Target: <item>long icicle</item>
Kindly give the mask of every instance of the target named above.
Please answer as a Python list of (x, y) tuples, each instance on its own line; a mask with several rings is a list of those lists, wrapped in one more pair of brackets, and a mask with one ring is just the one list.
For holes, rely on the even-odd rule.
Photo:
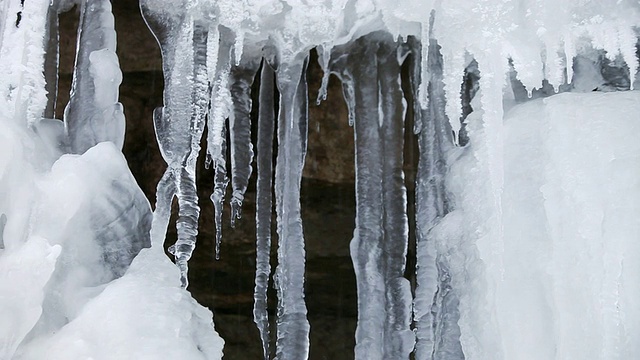
[(356, 214), (354, 235), (350, 245), (350, 250), (356, 276), (358, 300), (358, 321), (356, 332), (355, 360), (374, 360), (383, 359), (384, 349), (384, 325), (386, 320), (385, 297), (385, 284), (381, 266), (383, 230), (382, 191), (382, 151), (379, 127), (379, 97), (377, 71), (377, 42), (370, 40), (373, 35), (360, 38), (350, 44), (335, 48), (332, 54), (331, 70), (342, 80), (345, 97), (354, 125), (356, 176)]
[(176, 262), (181, 271), (181, 283), (185, 289), (188, 285), (187, 272), (188, 268), (187, 263), (190, 258), (195, 247), (199, 214), (198, 198), (197, 194), (195, 172), (197, 158), (200, 150), (200, 142), (203, 132), (209, 96), (208, 93), (209, 89), (206, 65), (206, 49), (208, 28), (200, 24), (195, 24), (193, 32), (193, 79), (191, 97), (192, 111), (190, 119), (189, 133), (190, 137), (189, 148), (182, 161), (177, 186), (177, 193), (179, 208), (177, 227), (178, 238), (173, 253), (176, 258)]
[(385, 326), (384, 359), (407, 359), (413, 348), (415, 337), (410, 328), (412, 295), (410, 283), (404, 276), (408, 243), (407, 193), (404, 183), (403, 160), (404, 134), (404, 116), (405, 110), (403, 94), (400, 84), (400, 65), (398, 61), (398, 46), (390, 35), (380, 39), (379, 44), (377, 71), (379, 91), (379, 104), (381, 120), (381, 131), (383, 171), (382, 184), (384, 238), (383, 243), (384, 254), (383, 263), (385, 284), (387, 317)]
[(235, 227), (236, 223), (241, 217), (242, 205), (244, 197), (252, 171), (253, 151), (251, 140), (251, 87), (260, 64), (260, 59), (245, 56), (239, 66), (232, 67), (230, 75), (230, 89), (233, 107), (229, 117), (229, 124), (231, 159), (232, 189), (231, 208), (231, 226)]
[(263, 61), (260, 83), (258, 128), (257, 147), (256, 224), (256, 269), (254, 299), (254, 321), (259, 330), (263, 348), (264, 359), (268, 360), (270, 355), (269, 344), (269, 322), (267, 308), (267, 293), (269, 277), (271, 272), (270, 260), (271, 240), (272, 194), (273, 154), (273, 143), (275, 122), (274, 101), (274, 72), (267, 62)]
[[(414, 64), (425, 63), (418, 58), (426, 52), (420, 50), (420, 46), (428, 46), (428, 57), (426, 64), (430, 67), (428, 83), (429, 106), (416, 115), (422, 117), (422, 127), (418, 129), (419, 161), (416, 182), (416, 243), (417, 265), (416, 270), (417, 286), (415, 291), (414, 312), (417, 340), (415, 353), (417, 359), (432, 359), (445, 358), (455, 360), (464, 358), (459, 340), (457, 298), (451, 290), (448, 265), (442, 256), (437, 255), (436, 241), (429, 231), (451, 210), (446, 195), (444, 184), (447, 166), (446, 154), (453, 146), (450, 135), (450, 129), (445, 113), (445, 98), (442, 77), (442, 59), (436, 41), (424, 39), (422, 45), (412, 38), (413, 58)], [(416, 66), (411, 66), (411, 80), (414, 93), (418, 91), (420, 69)]]
[(300, 195), (302, 171), (306, 150), (308, 122), (308, 94), (306, 78), (307, 58), (303, 60), (296, 59), (280, 64), (277, 73), (277, 84), (281, 94), (278, 125), (278, 150), (275, 189), (276, 198), (277, 230), (279, 238), (278, 255), (278, 263), (275, 281), (278, 293), (277, 339), (276, 360), (303, 360), (308, 358), (309, 346), (309, 325), (304, 295), (305, 251), (300, 206)]
[(220, 31), (218, 39), (211, 39), (216, 42), (210, 45), (212, 55), (217, 57), (215, 64), (215, 70), (211, 72), (210, 76), (212, 84), (211, 97), (208, 118), (207, 153), (206, 168), (212, 163), (214, 171), (214, 182), (213, 191), (210, 198), (214, 206), (214, 218), (216, 230), (215, 249), (215, 258), (219, 260), (222, 235), (222, 220), (224, 200), (228, 183), (226, 156), (227, 145), (226, 134), (226, 120), (231, 112), (231, 95), (228, 84), (231, 65), (231, 53), (233, 44), (230, 40), (231, 35), (227, 29)]
[(153, 244), (158, 245), (166, 230), (172, 198), (177, 195), (179, 207), (179, 216), (177, 224), (178, 237), (177, 242), (168, 249), (175, 257), (176, 263), (180, 270), (181, 284), (184, 289), (188, 286), (188, 262), (195, 247), (199, 212), (195, 175), (195, 167), (200, 148), (209, 96), (209, 89), (207, 71), (207, 47), (208, 27), (194, 21), (188, 14), (188, 9), (179, 13), (166, 13), (158, 10), (153, 2), (141, 0), (140, 7), (145, 21), (158, 41), (162, 53), (165, 88), (163, 95), (164, 107), (158, 108), (154, 113), (154, 123), (156, 135), (161, 153), (168, 166), (158, 186), (157, 206), (151, 230)]

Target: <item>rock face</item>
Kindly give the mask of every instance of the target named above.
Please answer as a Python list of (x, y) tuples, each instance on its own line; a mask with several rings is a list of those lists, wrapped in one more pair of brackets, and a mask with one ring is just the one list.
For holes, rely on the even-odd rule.
[[(309, 68), (310, 117), (308, 150), (305, 167), (301, 201), (307, 252), (306, 297), (311, 327), (310, 359), (352, 359), (356, 321), (356, 293), (355, 278), (349, 252), (349, 242), (353, 234), (355, 211), (353, 133), (347, 122), (347, 112), (339, 82), (333, 78), (329, 81), (329, 97), (318, 106), (314, 105), (323, 75), (313, 52)], [(201, 212), (197, 248), (190, 263), (190, 290), (199, 302), (213, 310), (217, 329), (225, 341), (225, 359), (261, 359), (260, 339), (252, 316), (255, 258), (255, 179), (251, 180), (240, 223), (234, 230), (229, 227), (229, 209), (225, 208), (221, 261), (214, 260), (214, 238), (213, 207), (209, 199), (213, 181), (212, 170), (205, 170), (202, 159), (198, 165), (198, 184)], [(113, 9), (118, 37), (117, 52), (123, 74), (123, 82), (120, 88), (120, 101), (124, 106), (127, 124), (125, 142), (123, 151), (132, 172), (153, 207), (156, 185), (165, 169), (154, 134), (152, 115), (154, 108), (162, 105), (163, 82), (160, 51), (139, 12), (137, 1), (113, 1)], [(60, 81), (56, 117), (61, 119), (71, 86), (78, 18), (77, 8), (60, 17)], [(274, 318), (276, 305), (275, 290), (269, 290), (269, 313)], [(175, 217), (167, 236), (166, 247), (176, 241)], [(272, 268), (276, 265), (275, 253), (278, 239), (273, 233)]]

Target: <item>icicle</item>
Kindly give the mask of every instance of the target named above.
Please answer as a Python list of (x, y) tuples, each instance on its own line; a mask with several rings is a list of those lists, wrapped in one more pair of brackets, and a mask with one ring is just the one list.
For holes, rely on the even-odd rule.
[[(163, 249), (163, 244), (170, 220), (171, 212), (171, 205), (176, 192), (175, 183), (172, 172), (166, 171), (157, 186), (156, 195), (156, 205), (153, 214), (153, 218), (151, 228), (151, 240), (152, 248), (157, 249)], [(159, 108), (155, 110), (162, 110)]]
[[(164, 12), (149, 5), (148, 1), (141, 1), (141, 7), (144, 18), (160, 45), (163, 59), (163, 68), (165, 76), (164, 107), (156, 112), (154, 118), (156, 134), (161, 152), (168, 166), (158, 189), (160, 196), (158, 201), (163, 203), (163, 212), (167, 209), (165, 201), (169, 201), (174, 195), (170, 195), (173, 189), (178, 199), (179, 208), (177, 225), (178, 239), (170, 249), (181, 272), (181, 281), (183, 288), (188, 286), (188, 263), (195, 246), (199, 213), (198, 199), (195, 178), (195, 168), (204, 127), (205, 117), (210, 96), (209, 91), (207, 65), (207, 44), (208, 26), (194, 22), (191, 16), (181, 13)], [(159, 224), (164, 226), (166, 214), (154, 215), (154, 225)], [(152, 234), (162, 231), (152, 227)], [(170, 184), (169, 179), (174, 181)]]
[(229, 180), (227, 176), (227, 172), (225, 155), (227, 150), (226, 127), (223, 127), (221, 137), (221, 142), (219, 146), (219, 155), (212, 159), (214, 172), (214, 188), (210, 198), (214, 206), (214, 219), (216, 230), (215, 253), (216, 260), (220, 260), (220, 249), (222, 238), (222, 221), (224, 200)]
[(557, 43), (549, 41), (545, 43), (545, 77), (554, 88), (555, 92), (559, 92), (559, 86), (564, 83), (564, 73), (562, 65), (562, 59), (560, 55)]
[(397, 45), (388, 33), (373, 33), (358, 39), (350, 44), (336, 48), (330, 69), (342, 80), (346, 101), (355, 121), (354, 125), (356, 149), (356, 228), (350, 247), (356, 276), (358, 293), (358, 321), (355, 354), (355, 359), (408, 358), (414, 343), (414, 336), (409, 327), (410, 323), (411, 294), (408, 281), (403, 278), (408, 234), (406, 199), (402, 169), (403, 129), (403, 98), (399, 80), (400, 68), (397, 59)]
[(404, 135), (404, 120), (405, 110), (403, 94), (400, 85), (400, 65), (397, 57), (398, 43), (382, 38), (377, 56), (377, 77), (380, 94), (378, 99), (383, 118), (380, 131), (382, 147), (382, 202), (384, 209), (383, 223), (384, 229), (383, 251), (385, 255), (383, 259), (387, 316), (385, 323), (384, 359), (408, 359), (415, 340), (414, 334), (410, 329), (412, 296), (409, 281), (403, 277), (405, 271), (408, 236), (407, 196), (404, 184), (403, 161)]
[(220, 32), (220, 43), (217, 47), (219, 51), (217, 55), (216, 68), (214, 74), (208, 120), (207, 151), (207, 164), (212, 161), (214, 170), (214, 188), (210, 198), (214, 205), (215, 212), (214, 216), (216, 227), (215, 258), (219, 260), (222, 235), (222, 220), (224, 199), (228, 183), (226, 159), (226, 130), (225, 123), (231, 112), (232, 102), (229, 87), (229, 81), (231, 65), (231, 52), (233, 46), (230, 31)]
[(235, 66), (239, 66), (241, 64), (244, 47), (244, 42), (245, 34), (242, 30), (238, 29), (237, 28), (236, 41), (235, 39), (234, 50), (234, 61)]
[(409, 72), (411, 89), (413, 97), (413, 106), (414, 126), (412, 130), (415, 135), (419, 134), (423, 128), (422, 109), (422, 104), (419, 100), (419, 93), (421, 90), (422, 84), (428, 92), (429, 78), (422, 78), (425, 72), (422, 68), (428, 66), (427, 62), (423, 60), (424, 50), (419, 40), (412, 36), (407, 40), (407, 46), (412, 54), (409, 58)]
[[(442, 306), (448, 303), (457, 301), (454, 292), (444, 291), (448, 277), (448, 266), (441, 259), (436, 250), (436, 240), (430, 231), (450, 210), (444, 185), (445, 173), (447, 167), (446, 154), (453, 146), (450, 139), (444, 103), (445, 95), (442, 79), (442, 60), (438, 51), (438, 45), (433, 39), (430, 43), (421, 45), (429, 48), (426, 64), (430, 69), (430, 106), (422, 112), (422, 127), (419, 133), (419, 161), (416, 179), (416, 254), (417, 258), (416, 275), (417, 284), (414, 303), (414, 319), (417, 339), (415, 351), (416, 359), (463, 359), (459, 336), (456, 338), (458, 314), (457, 306)], [(417, 75), (413, 73), (410, 78), (415, 84)], [(443, 329), (452, 329), (452, 333), (445, 333)], [(419, 54), (416, 49), (413, 54)]]
[(278, 263), (275, 280), (278, 296), (277, 339), (276, 360), (307, 359), (309, 348), (309, 324), (306, 316), (307, 312), (304, 295), (305, 252), (300, 207), (300, 191), (302, 171), (306, 151), (308, 122), (308, 94), (306, 78), (307, 58), (303, 59), (289, 59), (279, 64), (277, 74), (277, 84), (281, 94), (280, 99), (278, 126), (278, 153), (276, 167), (275, 194), (276, 198), (277, 230), (279, 239), (278, 254)]
[(454, 134), (453, 139), (456, 144), (458, 143), (458, 134), (461, 127), (460, 119), (462, 114), (461, 93), (461, 87), (464, 75), (464, 54), (460, 53), (455, 53), (445, 57), (443, 64), (443, 81), (445, 86), (446, 102), (446, 114), (449, 120), (450, 125)]
[(619, 43), (620, 47), (619, 51), (622, 57), (629, 68), (630, 90), (634, 90), (634, 84), (635, 76), (640, 66), (638, 58), (636, 55), (636, 46), (638, 38), (632, 27), (628, 26), (629, 27), (621, 27), (618, 29)]
[(200, 148), (200, 142), (204, 128), (205, 118), (209, 96), (206, 63), (206, 52), (207, 28), (197, 23), (193, 29), (193, 67), (191, 99), (192, 109), (188, 130), (190, 142), (186, 155), (182, 160), (179, 178), (177, 182), (177, 193), (179, 208), (179, 217), (177, 223), (178, 238), (175, 245), (175, 252), (176, 262), (181, 271), (181, 281), (184, 288), (188, 287), (187, 270), (187, 262), (190, 258), (195, 247), (196, 240), (199, 211), (195, 174), (196, 163)]
[(355, 90), (354, 87), (353, 79), (351, 79), (349, 74), (343, 74), (341, 78), (343, 92), (343, 96), (347, 104), (348, 112), (348, 122), (349, 126), (353, 127), (355, 122), (356, 115), (354, 105)]
[(256, 271), (254, 297), (254, 321), (259, 330), (263, 348), (264, 359), (269, 360), (269, 322), (267, 310), (267, 295), (268, 283), (271, 270), (270, 263), (272, 206), (273, 143), (275, 119), (274, 108), (274, 72), (267, 62), (263, 61), (260, 83), (258, 128), (257, 147), (256, 223)]
[(316, 104), (320, 105), (321, 102), (327, 98), (327, 92), (329, 80), (330, 75), (329, 64), (331, 57), (331, 51), (333, 46), (325, 44), (325, 45), (316, 47), (319, 53), (319, 60), (321, 67), (323, 70), (323, 75), (319, 92), (317, 97)]
[(229, 133), (231, 153), (231, 167), (233, 192), (231, 202), (231, 226), (235, 227), (237, 221), (241, 218), (242, 204), (252, 170), (251, 164), (253, 159), (253, 152), (251, 140), (251, 87), (256, 73), (260, 64), (259, 60), (253, 58), (242, 62), (239, 66), (232, 67), (230, 75), (231, 79), (230, 90), (233, 103), (233, 110), (230, 114), (229, 121)]
[(570, 32), (566, 32), (563, 37), (564, 46), (565, 64), (566, 74), (567, 78), (566, 79), (566, 83), (569, 84), (573, 82), (573, 71), (574, 57), (576, 56), (576, 52), (575, 45)]
[(358, 324), (356, 330), (355, 360), (369, 359), (374, 360), (383, 358), (384, 344), (384, 325), (386, 320), (385, 301), (385, 286), (380, 261), (382, 252), (381, 243), (383, 235), (382, 222), (382, 152), (378, 127), (378, 96), (376, 60), (376, 46), (364, 37), (356, 40), (350, 45), (345, 45), (334, 50), (332, 69), (350, 91), (344, 91), (346, 101), (355, 121), (354, 127), (356, 175), (356, 226), (350, 248), (357, 283), (358, 303)]
[[(421, 57), (422, 61), (420, 65), (421, 73), (419, 86), (419, 90), (417, 94), (416, 100), (422, 109), (427, 109), (429, 100), (428, 95), (428, 83), (430, 78), (429, 73), (429, 67), (427, 62), (428, 56), (428, 46), (421, 46)], [(436, 12), (432, 10), (429, 23), (423, 22), (421, 24), (421, 40), (422, 44), (427, 44), (430, 38), (431, 26), (430, 24), (433, 24), (433, 18)], [(415, 126), (419, 126), (419, 122), (415, 122)]]
[(109, 0), (90, 1), (86, 0), (81, 3), (81, 12), (78, 30), (78, 41), (72, 86), (69, 103), (65, 109), (64, 117), (65, 127), (71, 152), (81, 154), (96, 144), (103, 141), (111, 141), (121, 150), (124, 140), (125, 120), (122, 106), (118, 101), (118, 89), (122, 79), (117, 56), (115, 52), (116, 44), (116, 34), (114, 28), (114, 19), (111, 13), (111, 4)]
[(217, 68), (218, 56), (220, 49), (220, 32), (217, 24), (212, 24), (209, 29), (209, 35), (207, 39), (207, 64), (208, 78), (210, 83), (213, 84), (216, 78), (216, 72)]

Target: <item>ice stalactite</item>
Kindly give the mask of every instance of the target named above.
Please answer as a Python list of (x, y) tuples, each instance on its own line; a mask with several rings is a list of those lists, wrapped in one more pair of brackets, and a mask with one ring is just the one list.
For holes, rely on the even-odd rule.
[(210, 55), (214, 56), (216, 60), (211, 62), (210, 68), (211, 96), (209, 107), (208, 119), (207, 152), (206, 167), (212, 166), (214, 171), (214, 179), (213, 190), (210, 198), (214, 206), (214, 219), (216, 231), (215, 250), (215, 258), (219, 260), (222, 237), (222, 221), (224, 200), (228, 184), (226, 153), (227, 153), (227, 130), (226, 119), (231, 115), (232, 107), (232, 97), (229, 87), (229, 82), (233, 44), (229, 39), (230, 34), (228, 29), (223, 28), (219, 31), (215, 29), (218, 36), (209, 41)]
[[(481, 2), (471, 9), (465, 1), (406, 1), (397, 6), (383, 1), (366, 2), (334, 1), (312, 4), (301, 2), (250, 4), (245, 1), (184, 1), (144, 0), (141, 7), (162, 48), (166, 86), (164, 106), (155, 117), (158, 140), (169, 168), (159, 185), (155, 235), (166, 231), (173, 195), (179, 196), (178, 243), (172, 248), (186, 287), (186, 262), (194, 249), (198, 211), (195, 193), (195, 166), (205, 111), (208, 117), (207, 166), (214, 166), (213, 200), (216, 226), (216, 259), (219, 255), (226, 191), (231, 173), (231, 225), (238, 221), (251, 174), (254, 151), (251, 141), (251, 87), (266, 43), (278, 57), (262, 63), (257, 141), (256, 266), (254, 320), (259, 329), (265, 358), (270, 357), (266, 290), (270, 273), (272, 187), (274, 187), (279, 243), (275, 284), (278, 291), (277, 359), (306, 359), (309, 349), (309, 326), (304, 298), (305, 249), (299, 199), (302, 168), (306, 150), (307, 115), (306, 54), (313, 46), (321, 46), (321, 65), (326, 71), (318, 99), (325, 98), (329, 72), (339, 75), (355, 135), (357, 215), (351, 251), (356, 274), (359, 310), (355, 352), (358, 359), (408, 358), (414, 347), (417, 359), (501, 358), (502, 326), (496, 322), (497, 296), (504, 271), (505, 247), (502, 190), (504, 184), (502, 92), (508, 57), (519, 77), (524, 93), (543, 87), (559, 89), (572, 79), (573, 61), (582, 43), (601, 49), (608, 61), (625, 61), (632, 77), (637, 67), (632, 26), (637, 5), (624, 4), (603, 15), (601, 3), (582, 11), (583, 1), (568, 1), (560, 7), (551, 1)], [(407, 49), (411, 50), (411, 95), (420, 155), (416, 186), (417, 286), (413, 300), (409, 281), (404, 277), (408, 242), (407, 190), (404, 185), (403, 162), (405, 105), (400, 80), (400, 65)], [(446, 183), (453, 167), (477, 180), (472, 187), (457, 178)], [(274, 84), (280, 92), (278, 121), (274, 120)], [(277, 131), (277, 156), (274, 185), (272, 175), (275, 127)], [(480, 83), (481, 90), (471, 110), (470, 88)], [(450, 187), (462, 194), (455, 203)], [(464, 83), (475, 66), (473, 83)], [(577, 66), (574, 78), (580, 79), (581, 66)], [(469, 125), (463, 119), (473, 110)], [(400, 47), (399, 38), (411, 39)]]
[(236, 223), (241, 217), (242, 204), (252, 171), (253, 151), (251, 140), (251, 86), (260, 65), (260, 58), (251, 57), (245, 50), (245, 57), (241, 60), (239, 65), (232, 67), (230, 75), (230, 91), (233, 103), (233, 109), (229, 117), (229, 127), (230, 137), (232, 186), (231, 211), (231, 224), (234, 228)]
[(408, 240), (408, 224), (406, 208), (406, 192), (402, 167), (403, 129), (404, 104), (402, 91), (400, 87), (400, 66), (398, 62), (398, 44), (394, 42), (389, 34), (373, 33), (356, 40), (350, 44), (334, 49), (331, 69), (343, 82), (343, 87), (350, 114), (354, 116), (354, 126), (356, 169), (356, 227), (351, 245), (351, 252), (356, 274), (358, 295), (358, 325), (356, 331), (356, 359), (408, 358), (413, 347), (414, 335), (410, 329), (411, 309), (411, 292), (408, 280), (403, 278)]
[(84, 44), (77, 47), (70, 101), (65, 109), (64, 119), (69, 151), (73, 153), (81, 154), (96, 144), (103, 141), (112, 141), (117, 147), (122, 148), (124, 139), (125, 121), (122, 105), (118, 101), (118, 88), (122, 80), (118, 59), (115, 53), (116, 43), (116, 34), (114, 28), (114, 20), (111, 10), (111, 4), (109, 0), (89, 1), (85, 0), (81, 2), (80, 13), (80, 21), (77, 38), (78, 44)]
[(274, 71), (267, 62), (263, 60), (260, 81), (258, 128), (256, 165), (257, 165), (256, 204), (256, 269), (254, 299), (254, 321), (259, 330), (262, 343), (264, 359), (268, 360), (270, 352), (269, 347), (269, 322), (267, 308), (267, 292), (271, 268), (270, 264), (272, 209), (273, 144), (275, 123), (274, 102)]
[(280, 95), (277, 133), (278, 151), (275, 173), (275, 190), (278, 240), (278, 265), (276, 269), (275, 280), (278, 296), (276, 359), (281, 360), (308, 359), (310, 324), (307, 319), (307, 311), (304, 294), (305, 256), (304, 239), (300, 207), (300, 195), (302, 172), (307, 146), (308, 116), (308, 94), (306, 72), (308, 59), (305, 54), (300, 54), (285, 62), (279, 59), (276, 82)]
[(165, 78), (164, 107), (156, 110), (154, 114), (154, 123), (161, 152), (168, 166), (159, 184), (159, 194), (157, 207), (162, 210), (154, 216), (164, 216), (153, 224), (164, 225), (168, 223), (165, 219), (171, 206), (170, 202), (173, 197), (168, 195), (173, 189), (178, 200), (179, 209), (177, 226), (178, 238), (176, 242), (170, 249), (181, 272), (182, 287), (188, 286), (187, 272), (189, 259), (195, 246), (199, 213), (198, 200), (195, 179), (195, 168), (204, 127), (210, 92), (207, 65), (207, 44), (208, 28), (192, 17), (187, 6), (184, 12), (171, 12), (150, 6), (149, 1), (141, 2), (141, 8), (146, 21), (160, 45), (163, 58), (163, 67)]
[(356, 177), (356, 228), (350, 245), (357, 283), (358, 303), (358, 324), (356, 330), (355, 359), (382, 359), (384, 350), (385, 296), (384, 278), (379, 265), (382, 253), (381, 242), (383, 237), (381, 204), (382, 200), (382, 176), (381, 151), (379, 137), (379, 93), (377, 87), (375, 46), (370, 46), (366, 38), (360, 38), (344, 49), (345, 55), (339, 56), (341, 48), (334, 49), (335, 62), (331, 63), (332, 71), (336, 72), (339, 78), (347, 78), (348, 89), (353, 89), (353, 96), (345, 97), (349, 111), (354, 117)]
[[(211, 161), (213, 165), (214, 173), (214, 178), (213, 191), (210, 198), (214, 206), (214, 219), (216, 231), (215, 248), (215, 259), (219, 261), (220, 255), (220, 250), (222, 239), (222, 231), (223, 227), (222, 220), (225, 196), (229, 180), (227, 174), (227, 168), (225, 155), (227, 151), (226, 127), (221, 128), (221, 139), (216, 151), (218, 153)], [(222, 118), (223, 123), (226, 121)]]
[(383, 175), (382, 180), (383, 222), (384, 230), (383, 249), (384, 257), (382, 265), (384, 272), (387, 315), (385, 326), (385, 345), (384, 358), (407, 358), (412, 350), (415, 339), (414, 333), (410, 330), (412, 294), (410, 284), (404, 276), (408, 243), (407, 193), (404, 183), (403, 160), (405, 103), (401, 86), (399, 56), (399, 44), (388, 41), (382, 41), (377, 54), (378, 68), (377, 74), (378, 78), (380, 129), (382, 147)]
[(182, 156), (180, 174), (177, 183), (177, 195), (179, 207), (177, 226), (178, 237), (173, 253), (176, 257), (176, 261), (182, 272), (182, 283), (185, 288), (188, 284), (187, 273), (187, 263), (195, 246), (198, 224), (199, 210), (196, 183), (196, 164), (200, 149), (200, 141), (202, 137), (205, 123), (205, 118), (208, 106), (209, 90), (207, 71), (207, 40), (208, 30), (203, 24), (195, 23), (193, 30), (192, 40), (193, 66), (191, 100), (191, 111), (189, 125), (187, 129), (190, 142), (187, 149), (187, 153)]
[(417, 283), (413, 308), (416, 337), (416, 359), (464, 359), (459, 341), (459, 330), (457, 326), (458, 311), (455, 291), (451, 287), (447, 262), (438, 252), (437, 239), (430, 231), (450, 210), (450, 203), (447, 197), (444, 181), (447, 167), (447, 153), (453, 147), (448, 120), (445, 114), (445, 98), (442, 77), (442, 58), (435, 40), (430, 40), (425, 46), (411, 38), (410, 45), (413, 51), (411, 62), (411, 83), (414, 94), (418, 91), (420, 54), (424, 54), (423, 46), (427, 47), (429, 74), (428, 85), (429, 105), (427, 109), (419, 109), (415, 106), (414, 116), (420, 118), (420, 127), (415, 129), (418, 136), (419, 150), (419, 161), (416, 180), (416, 230), (417, 258), (416, 275)]

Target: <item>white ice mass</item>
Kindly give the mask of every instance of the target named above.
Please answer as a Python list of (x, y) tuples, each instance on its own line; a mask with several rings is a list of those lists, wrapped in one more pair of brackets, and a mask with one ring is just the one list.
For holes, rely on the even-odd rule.
[[(212, 314), (188, 293), (188, 262), (195, 247), (199, 211), (195, 178), (201, 138), (206, 135), (206, 159), (216, 174), (211, 197), (216, 209), (217, 243), (221, 240), (222, 211), (229, 183), (232, 222), (238, 220), (251, 173), (257, 173), (255, 320), (261, 335), (265, 359), (308, 359), (310, 329), (305, 302), (305, 247), (300, 206), (300, 186), (307, 145), (308, 109), (307, 70), (309, 51), (316, 47), (325, 75), (319, 101), (325, 96), (329, 73), (341, 80), (355, 138), (357, 211), (351, 253), (357, 281), (358, 301), (355, 358), (361, 360), (392, 359), (636, 359), (640, 353), (640, 146), (634, 135), (640, 133), (639, 51), (640, 3), (636, 0), (324, 0), (139, 0), (142, 14), (161, 47), (165, 80), (164, 103), (152, 119), (167, 168), (158, 187), (154, 212), (133, 178), (121, 153), (126, 121), (117, 93), (122, 78), (116, 54), (116, 35), (110, 0), (0, 0), (0, 349), (0, 359), (222, 359), (223, 341), (214, 330)], [(76, 6), (81, 10), (71, 96), (62, 121), (53, 119), (58, 87), (58, 14)], [(405, 131), (418, 137), (420, 158), (415, 183), (416, 285), (405, 277), (409, 235), (408, 196), (402, 168)], [(271, 349), (267, 307), (272, 209), (276, 215), (278, 265), (274, 272), (278, 301), (275, 349)], [(179, 204), (178, 239), (171, 247), (177, 267), (164, 255), (163, 246), (174, 197)], [(258, 107), (257, 142), (252, 145), (250, 109)], [(250, 101), (253, 79), (259, 81), (258, 103)], [(400, 74), (403, 64), (409, 70), (407, 87)]]

